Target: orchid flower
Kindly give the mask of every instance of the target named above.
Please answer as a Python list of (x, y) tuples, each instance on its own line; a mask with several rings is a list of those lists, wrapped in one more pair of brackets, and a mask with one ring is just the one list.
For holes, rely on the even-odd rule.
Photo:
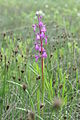
[[(41, 58), (46, 58), (47, 56), (46, 50), (44, 50), (44, 48), (43, 48), (43, 41), (45, 43), (45, 45), (47, 45), (47, 39), (48, 37), (46, 36), (46, 26), (43, 24), (43, 22), (42, 22), (42, 16), (40, 16), (39, 14), (37, 14), (37, 18), (38, 18), (38, 24), (34, 24), (32, 26), (33, 27), (33, 31), (34, 31), (36, 38), (35, 41), (37, 41), (35, 45), (35, 50), (38, 51), (38, 55), (37, 56), (35, 55), (35, 58), (36, 58), (36, 63), (38, 61), (38, 58), (42, 57)], [(37, 27), (39, 29), (39, 32), (36, 32)], [(39, 54), (42, 54), (39, 56)], [(35, 32), (36, 32), (36, 33)], [(40, 45), (39, 45), (40, 44)]]

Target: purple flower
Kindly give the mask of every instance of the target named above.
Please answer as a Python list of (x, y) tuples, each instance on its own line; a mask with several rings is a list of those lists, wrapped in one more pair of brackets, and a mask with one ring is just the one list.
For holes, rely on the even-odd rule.
[(35, 24), (32, 26), (35, 33), (37, 26), (39, 28), (39, 32), (34, 35), (36, 35), (35, 46), (35, 50), (38, 51), (38, 55), (35, 55), (36, 63), (38, 60), (38, 59), (42, 57), (42, 58), (46, 58), (47, 56), (46, 50), (43, 48), (44, 43), (43, 45), (44, 41), (46, 46), (47, 44), (47, 40), (46, 31), (46, 27), (41, 20), (42, 20), (42, 15), (41, 17), (38, 13), (37, 15), (38, 19), (38, 24)]
[(32, 26), (34, 30), (35, 33), (36, 30), (36, 24), (33, 24)]
[(45, 43), (47, 46), (47, 35), (45, 38)]
[(41, 32), (44, 32), (45, 34), (46, 30), (45, 26), (44, 25), (41, 30)]
[(39, 55), (35, 55), (36, 63), (40, 57)]
[(41, 27), (43, 26), (43, 22), (40, 21), (39, 24), (40, 28)]
[(37, 43), (35, 46), (35, 50), (39, 50), (39, 45)]
[(44, 58), (48, 57), (47, 56), (46, 52), (43, 52), (42, 57)]
[(40, 35), (41, 39), (44, 39), (45, 37), (44, 31), (43, 33), (42, 31)]
[[(45, 50), (46, 49), (42, 48), (42, 52), (45, 52)], [(41, 46), (39, 49), (39, 52), (41, 52)]]
[(36, 40), (40, 40), (40, 36), (38, 32), (36, 35)]

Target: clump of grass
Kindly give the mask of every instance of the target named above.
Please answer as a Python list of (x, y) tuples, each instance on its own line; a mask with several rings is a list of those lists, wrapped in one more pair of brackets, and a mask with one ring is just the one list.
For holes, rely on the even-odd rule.
[[(44, 68), (45, 74), (44, 72), (45, 80), (44, 103), (41, 102), (41, 97), (42, 91), (40, 85), (41, 87), (41, 73), (39, 65), (37, 63), (36, 64), (34, 58), (33, 60), (29, 59), (26, 59), (26, 54), (25, 47), (26, 48), (25, 44), (25, 40), (23, 43), (20, 41), (18, 42), (19, 46), (17, 54), (13, 53), (13, 49), (17, 48), (16, 47), (15, 42), (17, 41), (12, 42), (11, 43), (12, 39), (8, 39), (6, 36), (6, 39), (10, 40), (10, 43), (6, 44), (10, 47), (6, 48), (6, 51), (4, 55), (4, 48), (1, 49), (1, 53), (3, 57), (3, 59), (1, 62), (1, 66), (0, 70), (2, 74), (1, 75), (2, 78), (4, 78), (2, 82), (5, 87), (3, 86), (2, 92), (3, 98), (2, 96), (4, 102), (5, 99), (5, 105), (2, 101), (2, 108), (1, 106), (2, 112), (3, 114), (7, 112), (8, 112), (7, 117), (9, 120), (9, 116), (13, 117), (13, 112), (16, 117), (16, 110), (10, 105), (15, 101), (16, 104), (18, 102), (17, 106), (20, 111), (19, 113), (23, 113), (22, 114), (22, 118), (26, 116), (24, 112), (30, 109), (34, 111), (35, 117), (35, 119), (54, 119), (61, 118), (59, 119), (65, 118), (66, 114), (66, 110), (67, 112), (70, 107), (69, 113), (72, 117), (72, 113), (75, 108), (76, 111), (75, 103), (76, 105), (76, 101), (79, 97), (79, 76), (78, 72), (79, 70), (78, 61), (75, 59), (79, 54), (79, 46), (76, 47), (74, 44), (74, 49), (72, 49), (73, 47), (73, 43), (69, 41), (70, 42), (67, 41), (64, 47), (62, 47), (63, 41), (57, 44), (62, 46), (57, 46), (55, 43), (56, 49), (55, 51), (51, 48), (54, 51), (48, 50), (48, 57), (45, 64)], [(5, 107), (6, 112), (3, 112), (3, 103)], [(30, 115), (29, 113), (29, 119), (34, 119)], [(43, 117), (41, 116), (42, 112), (42, 109), (44, 112)], [(67, 119), (73, 118), (69, 116)], [(55, 97), (54, 102), (52, 102), (54, 97)], [(20, 114), (17, 115), (20, 119)], [(9, 109), (10, 111), (12, 108), (12, 110), (9, 114)], [(77, 116), (79, 111), (76, 112)], [(14, 57), (10, 55), (14, 54)], [(31, 64), (31, 61), (33, 61), (33, 64)], [(75, 61), (77, 64), (74, 64), (74, 61)], [(76, 65), (76, 70), (72, 68), (75, 68)], [(6, 56), (6, 61), (5, 58), (5, 54)], [(22, 53), (23, 51), (23, 55), (22, 57)], [(5, 78), (3, 77), (5, 74)], [(23, 45), (25, 48), (22, 47)], [(75, 54), (75, 57), (74, 56), (73, 54)], [(71, 105), (75, 104), (74, 105), (74, 106)], [(59, 114), (56, 113), (60, 112), (59, 113)], [(17, 58), (17, 63), (16, 61)], [(5, 84), (3, 83), (6, 82)], [(1, 95), (1, 90), (0, 93)], [(58, 99), (61, 98), (63, 99)]]
[[(64, 5), (63, 10), (60, 7), (56, 9), (56, 5), (60, 5), (65, 3), (65, 1), (60, 3), (59, 1), (57, 2), (54, 8), (53, 9), (53, 5), (49, 0), (49, 9), (44, 9), (45, 14), (46, 13), (47, 13), (43, 20), (47, 23), (47, 31), (49, 42), (48, 41), (47, 54), (47, 58), (44, 62), (44, 76), (45, 80), (44, 87), (45, 85), (44, 97), (44, 101), (43, 103), (41, 99), (42, 94), (41, 81), (42, 77), (41, 76), (41, 72), (40, 68), (41, 64), (39, 61), (39, 64), (35, 63), (34, 57), (33, 54), (36, 54), (35, 53), (32, 40), (34, 41), (32, 35), (33, 37), (32, 31), (30, 27), (21, 30), (20, 35), (16, 33), (20, 32), (18, 31), (17, 30), (15, 35), (14, 32), (7, 32), (9, 33), (4, 32), (2, 35), (2, 45), (0, 51), (0, 76), (1, 80), (0, 84), (0, 114), (1, 118), (5, 120), (12, 119), (26, 119), (28, 116), (28, 119), (32, 120), (37, 119), (43, 120), (48, 119), (46, 120), (69, 119), (67, 120), (75, 119), (73, 120), (79, 119), (79, 102), (80, 92), (79, 94), (80, 86), (80, 78), (79, 74), (80, 70), (79, 53), (80, 49), (80, 43), (78, 39), (79, 39), (77, 35), (76, 36), (70, 33), (70, 32), (74, 32), (78, 31), (77, 33), (79, 32), (77, 26), (73, 29), (75, 25), (76, 21), (73, 26), (73, 22), (76, 18), (78, 21), (78, 17), (74, 17), (77, 15), (76, 9), (67, 11), (71, 16), (73, 15), (73, 18), (67, 18), (70, 16), (66, 16), (66, 9)], [(35, 14), (31, 12), (29, 19), (31, 18), (31, 22), (33, 22), (32, 16)], [(26, 110), (30, 110), (28, 114), (26, 114)], [(63, 14), (64, 12), (64, 16), (65, 20), (63, 20)], [(41, 117), (42, 112), (43, 109), (44, 113)], [(63, 27), (59, 26), (62, 23)], [(44, 2), (43, 7), (44, 8), (44, 4), (46, 4), (46, 2)], [(24, 13), (23, 16), (27, 16)], [(74, 15), (72, 13), (75, 11)], [(39, 6), (38, 4), (35, 6)], [(70, 7), (69, 5), (68, 8)], [(53, 15), (54, 12), (54, 17)], [(21, 34), (23, 33), (24, 35)]]

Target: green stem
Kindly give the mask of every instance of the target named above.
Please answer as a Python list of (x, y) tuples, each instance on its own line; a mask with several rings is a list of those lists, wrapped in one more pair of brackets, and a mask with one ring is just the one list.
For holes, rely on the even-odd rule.
[[(42, 104), (44, 101), (44, 79), (43, 66), (43, 58), (41, 58), (41, 63), (42, 69), (41, 67), (42, 71)], [(43, 51), (42, 50), (42, 39), (41, 42), (41, 55)]]

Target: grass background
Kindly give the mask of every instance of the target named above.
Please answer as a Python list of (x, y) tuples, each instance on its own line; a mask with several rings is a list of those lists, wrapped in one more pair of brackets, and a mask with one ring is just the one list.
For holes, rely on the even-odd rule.
[[(34, 118), (30, 118), (34, 111), (33, 117), (35, 114), (35, 119), (46, 120), (66, 120), (64, 119), (71, 120), (80, 120), (80, 109), (79, 111), (80, 105), (80, 74), (79, 76), (80, 70), (80, 39), (79, 41), (80, 33), (80, 0), (68, 0), (70, 1), (64, 0), (43, 0), (18, 0), (20, 1), (15, 0), (9, 1), (11, 0), (0, 0), (0, 107), (0, 120), (16, 120), (20, 119), (27, 120), (25, 119), (34, 120)], [(43, 107), (44, 111), (44, 115), (42, 118), (41, 113), (40, 105), (41, 103), (41, 76), (39, 80), (35, 80), (41, 75), (40, 62), (36, 63), (34, 57), (35, 52), (33, 42), (34, 44), (34, 36), (32, 28), (33, 23), (38, 22), (35, 18), (35, 14), (37, 10), (42, 10), (44, 14), (43, 22), (47, 25), (48, 44), (46, 48), (48, 56), (45, 62), (44, 74), (45, 78), (45, 95), (44, 102), (45, 106)], [(63, 104), (62, 106), (57, 106), (60, 108), (58, 109), (55, 108), (56, 101), (55, 98), (60, 98)], [(23, 85), (27, 87), (24, 92)], [(31, 111), (27, 113), (28, 109)]]

